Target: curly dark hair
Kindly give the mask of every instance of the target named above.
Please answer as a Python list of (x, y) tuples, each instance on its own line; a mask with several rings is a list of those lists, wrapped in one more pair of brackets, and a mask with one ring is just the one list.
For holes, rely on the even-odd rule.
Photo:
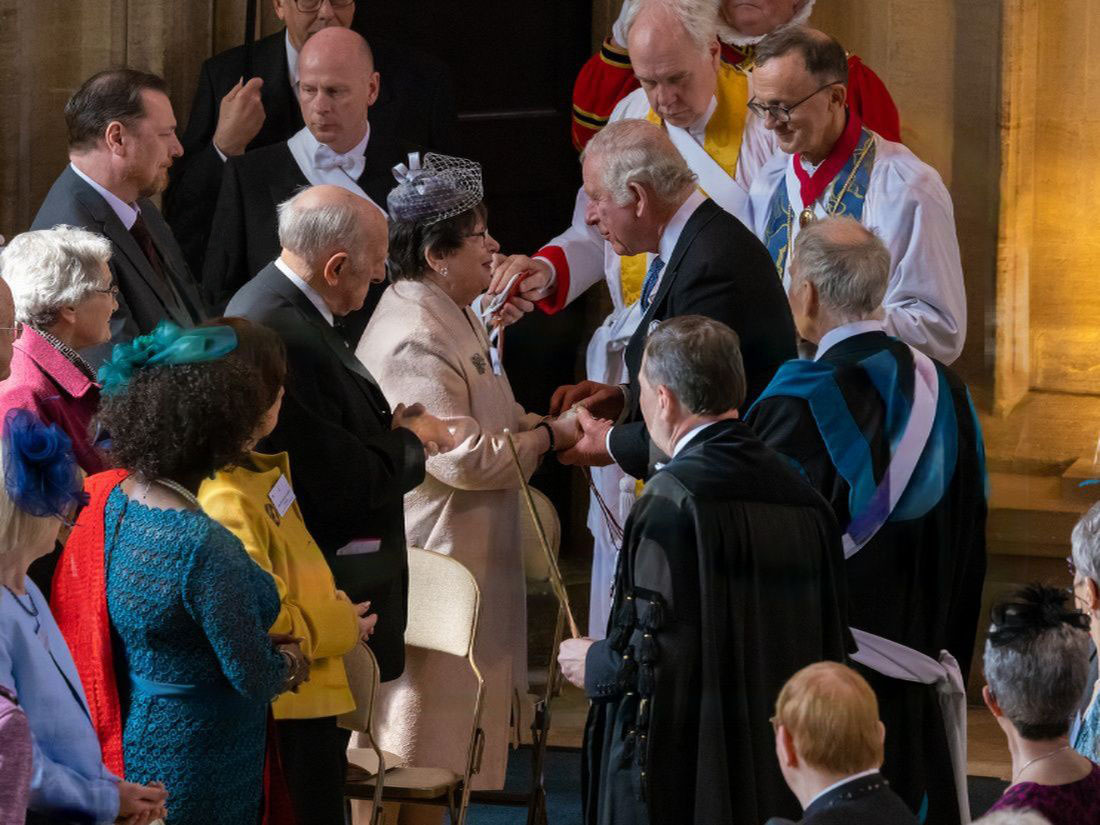
[(228, 356), (238, 359), (257, 371), (259, 380), (257, 387), (266, 410), (275, 403), (279, 390), (285, 386), (287, 371), (287, 358), (285, 343), (272, 329), (264, 325), (244, 318), (231, 316), (216, 318), (203, 322), (199, 327), (229, 326), (236, 332), (238, 345)]
[(414, 221), (390, 221), (388, 259), (389, 274), (393, 281), (406, 280), (419, 280), (428, 268), (425, 255), (429, 250), (438, 255), (444, 256), (459, 250), (478, 222), (487, 220), (487, 207), (482, 203), (471, 209), (449, 218), (430, 224)]
[(227, 357), (218, 360), (182, 365), (138, 369), (121, 392), (104, 396), (97, 419), (112, 436), (111, 457), (116, 465), (149, 478), (161, 477), (179, 481), (207, 476), (242, 459), (245, 447), (266, 409), (258, 387), (261, 380), (257, 372), (240, 359)]

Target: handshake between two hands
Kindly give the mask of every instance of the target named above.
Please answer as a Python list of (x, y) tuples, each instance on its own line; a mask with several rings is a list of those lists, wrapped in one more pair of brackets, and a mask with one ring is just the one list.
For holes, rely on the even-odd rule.
[[(552, 430), (559, 459), (564, 464), (582, 466), (605, 466), (614, 462), (606, 448), (607, 433), (622, 411), (625, 399), (621, 387), (590, 381), (584, 381), (578, 384), (559, 387), (552, 396), (549, 416), (545, 422)], [(449, 452), (456, 446), (455, 434), (445, 422), (427, 412), (422, 404), (417, 403), (407, 406), (400, 403), (392, 413), (392, 429), (403, 427), (413, 432), (421, 442), (428, 456)]]

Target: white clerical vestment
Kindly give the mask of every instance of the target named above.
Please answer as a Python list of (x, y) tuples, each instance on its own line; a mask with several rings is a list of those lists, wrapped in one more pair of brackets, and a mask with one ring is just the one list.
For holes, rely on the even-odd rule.
[[(966, 336), (966, 297), (951, 198), (938, 173), (901, 144), (889, 141), (876, 134), (874, 160), (860, 222), (878, 234), (891, 253), (892, 268), (883, 302), (886, 331), (944, 364), (951, 364), (961, 352)], [(792, 243), (800, 230), (798, 217), (805, 207), (792, 156), (778, 150), (754, 178), (750, 188), (750, 226), (758, 237), (764, 238), (771, 202), (778, 186), (784, 185), (795, 218), (790, 226)], [(826, 207), (836, 187), (843, 186), (840, 174), (812, 206), (817, 219), (827, 217)], [(789, 288), (789, 254), (784, 257), (783, 284)], [(803, 168), (811, 175), (816, 168), (803, 161)]]
[[(582, 188), (578, 193), (571, 226), (542, 249), (537, 257), (553, 266), (559, 290), (566, 289), (566, 296), (559, 304), (565, 306), (602, 279), (607, 282), (614, 309), (595, 332), (587, 348), (586, 369), (588, 379), (614, 385), (628, 381), (623, 354), (642, 316), (636, 288), (622, 282), (622, 259), (594, 228), (584, 223), (588, 199)], [(672, 140), (699, 179), (699, 186), (720, 205), (749, 227), (749, 193), (752, 179), (777, 148), (772, 135), (757, 116), (746, 115), (733, 179), (704, 150), (713, 117), (726, 117), (725, 108), (715, 96), (706, 114), (693, 126), (683, 129), (664, 124)], [(589, 510), (588, 526), (595, 539), (590, 602), (589, 637), (604, 638), (611, 602), (610, 592), (618, 549), (594, 495)], [(617, 465), (592, 469), (592, 481), (620, 524), (624, 524), (635, 499), (635, 480), (625, 475)], [(617, 104), (608, 122), (626, 119), (653, 119), (649, 102), (643, 90), (638, 88)], [(718, 92), (734, 85), (733, 69), (724, 66)], [(643, 274), (653, 256), (649, 255), (640, 270)]]

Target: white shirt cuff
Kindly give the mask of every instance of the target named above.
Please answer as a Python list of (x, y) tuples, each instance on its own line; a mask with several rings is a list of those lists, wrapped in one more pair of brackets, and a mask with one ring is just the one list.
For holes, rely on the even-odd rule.
[(216, 144), (212, 142), (212, 145), (215, 150), (220, 158), (224, 162), (228, 160), (227, 156), (218, 148)]

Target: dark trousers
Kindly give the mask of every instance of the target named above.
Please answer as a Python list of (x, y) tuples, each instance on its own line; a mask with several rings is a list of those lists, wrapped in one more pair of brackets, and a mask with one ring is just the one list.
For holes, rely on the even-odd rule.
[(334, 716), (309, 719), (276, 719), (282, 765), (289, 792), (294, 805), (298, 825), (345, 825), (344, 787), (347, 767), (346, 752), (351, 732), (338, 727)]

